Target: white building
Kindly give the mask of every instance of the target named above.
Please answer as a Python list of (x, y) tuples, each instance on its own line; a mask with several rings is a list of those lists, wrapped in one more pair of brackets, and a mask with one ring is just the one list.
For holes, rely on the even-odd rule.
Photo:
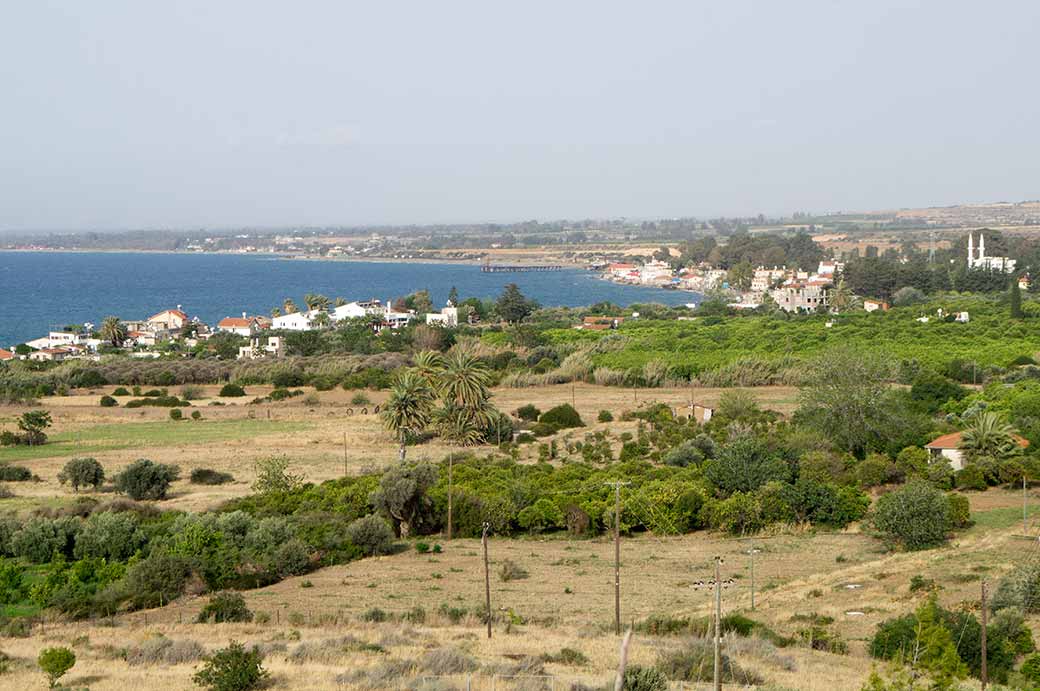
[(284, 355), (284, 347), (281, 338), (276, 336), (269, 336), (265, 344), (261, 344), (261, 338), (252, 338), (249, 346), (244, 346), (239, 348), (238, 359), (255, 359), (269, 356), (276, 357), (280, 357)]
[(379, 300), (371, 300), (367, 301), (355, 301), (335, 308), (332, 313), (332, 318), (336, 321), (378, 315), (382, 310), (382, 306)]
[(639, 282), (643, 284), (658, 284), (665, 283), (671, 280), (673, 273), (671, 266), (667, 263), (662, 261), (654, 260), (643, 265), (639, 271)]
[(262, 330), (270, 327), (270, 320), (264, 317), (252, 316), (248, 316), (246, 312), (243, 312), (241, 317), (226, 317), (218, 322), (217, 327), (217, 331), (236, 334), (245, 337), (250, 337)]
[(426, 314), (426, 323), (429, 325), (438, 325), (448, 327), (456, 327), (458, 324), (458, 308), (453, 305), (449, 302), (446, 307), (442, 308), (440, 313), (430, 313)]
[(294, 312), (289, 314), (281, 315), (272, 319), (272, 328), (276, 330), (304, 331), (312, 329), (314, 320), (320, 312), (320, 310), (313, 310), (306, 312)]
[(969, 233), (968, 246), (968, 269), (983, 269), (993, 271), (1000, 271), (1004, 273), (1013, 273), (1016, 265), (1016, 260), (1005, 257), (989, 257), (985, 256), (984, 236), (980, 231), (979, 238), (979, 243), (977, 251), (974, 246), (974, 238), (972, 233)]

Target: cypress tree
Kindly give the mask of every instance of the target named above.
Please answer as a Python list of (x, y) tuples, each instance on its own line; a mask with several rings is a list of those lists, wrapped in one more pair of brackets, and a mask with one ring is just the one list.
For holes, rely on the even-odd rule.
[(1021, 293), (1017, 276), (1012, 276), (1010, 288), (1010, 317), (1014, 319), (1019, 319), (1023, 317), (1021, 302)]

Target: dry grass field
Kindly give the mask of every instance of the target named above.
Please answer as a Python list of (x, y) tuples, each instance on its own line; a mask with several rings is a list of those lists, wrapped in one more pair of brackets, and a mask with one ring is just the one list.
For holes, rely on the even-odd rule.
[[(289, 456), (294, 472), (303, 473), (308, 481), (318, 482), (383, 466), (396, 461), (397, 447), (373, 411), (385, 398), (385, 392), (366, 392), (368, 406), (350, 403), (356, 393), (339, 389), (322, 393), (306, 389), (307, 395), (279, 402), (247, 405), (254, 397), (268, 395), (271, 386), (249, 386), (246, 398), (216, 398), (219, 386), (208, 386), (187, 411), (198, 410), (204, 419), (172, 422), (167, 408), (102, 408), (97, 401), (112, 389), (42, 399), (41, 407), (51, 412), (54, 422), (48, 444), (40, 447), (0, 448), (0, 462), (14, 462), (27, 466), (43, 480), (39, 483), (22, 483), (12, 488), (18, 496), (4, 502), (7, 509), (23, 509), (42, 504), (72, 500), (73, 494), (57, 482), (58, 471), (71, 458), (84, 455), (98, 458), (110, 476), (138, 458), (180, 465), (182, 478), (173, 486), (167, 508), (201, 511), (229, 498), (248, 494), (254, 478), (254, 462), (273, 455)], [(544, 410), (561, 403), (574, 403), (589, 427), (573, 433), (579, 435), (607, 427), (594, 421), (603, 408), (616, 414), (650, 401), (661, 401), (678, 408), (693, 401), (710, 405), (718, 401), (723, 389), (626, 389), (581, 384), (495, 390), (493, 403), (503, 411), (512, 411), (529, 402)], [(796, 406), (797, 390), (789, 387), (750, 388), (764, 407), (788, 413)], [(235, 483), (216, 486), (191, 485), (187, 479), (194, 468), (209, 468), (233, 474)], [(409, 449), (411, 457), (439, 459), (448, 453), (448, 447), (435, 440)], [(25, 410), (21, 407), (0, 406), (0, 429), (15, 429), (15, 418)], [(611, 431), (635, 430), (634, 423), (610, 423)], [(522, 458), (536, 458), (537, 452), (532, 444), (523, 450)], [(211, 401), (221, 401), (224, 406), (209, 406)]]
[[(185, 597), (166, 607), (92, 622), (46, 621), (27, 638), (0, 639), (0, 650), (12, 657), (10, 673), (0, 676), (0, 688), (43, 688), (46, 682), (33, 662), (41, 647), (72, 645), (79, 659), (63, 683), (97, 690), (139, 688), (190, 689), (200, 650), (213, 650), (235, 640), (263, 647), (274, 689), (466, 688), (463, 678), (422, 680), (452, 667), (439, 658), (456, 656), (472, 667), (472, 689), (603, 687), (617, 663), (617, 640), (613, 634), (613, 543), (608, 539), (490, 539), (492, 605), (496, 613), (494, 638), (487, 641), (479, 618), (483, 600), (481, 543), (470, 539), (445, 542), (435, 536), (425, 540), (442, 551), (420, 553), (408, 542), (398, 554), (331, 567), (242, 594), (258, 619), (250, 624), (194, 624), (206, 597)], [(779, 649), (761, 640), (730, 639), (728, 652), (747, 669), (780, 688), (858, 690), (872, 668), (864, 646), (879, 621), (912, 610), (924, 595), (908, 590), (912, 575), (935, 580), (944, 605), (977, 607), (981, 578), (993, 582), (1016, 562), (1037, 557), (1040, 543), (1021, 539), (1021, 494), (993, 489), (970, 497), (977, 524), (940, 550), (894, 554), (872, 537), (854, 529), (841, 533), (788, 532), (741, 540), (700, 533), (681, 537), (643, 535), (622, 540), (622, 619), (627, 626), (651, 615), (702, 616), (710, 612), (711, 592), (696, 583), (710, 579), (713, 556), (723, 556), (723, 578), (734, 579), (722, 597), (725, 612), (741, 611), (785, 636), (796, 636), (811, 614), (834, 618), (829, 628), (849, 643), (848, 655), (835, 655), (798, 646)], [(275, 453), (290, 456), (294, 470), (317, 482), (344, 473), (344, 433), (348, 473), (393, 462), (397, 450), (371, 410), (384, 396), (373, 392), (367, 416), (349, 402), (354, 392), (321, 392), (316, 400), (244, 405), (267, 388), (248, 387), (249, 396), (212, 408), (206, 399), (194, 402), (204, 420), (170, 422), (167, 409), (100, 408), (100, 392), (41, 401), (53, 413), (52, 443), (38, 449), (0, 449), (0, 461), (14, 460), (41, 476), (40, 483), (8, 483), (17, 496), (3, 501), (3, 507), (20, 511), (71, 500), (74, 495), (55, 480), (61, 465), (73, 455), (94, 455), (111, 474), (138, 457), (180, 464), (184, 479), (193, 467), (206, 467), (233, 473), (234, 484), (207, 488), (179, 480), (164, 508), (201, 510), (249, 492), (255, 460)], [(495, 391), (495, 405), (509, 411), (531, 401), (543, 409), (572, 400), (592, 431), (605, 426), (593, 422), (601, 408), (617, 413), (653, 399), (675, 406), (717, 402), (721, 389), (638, 390), (567, 385)], [(686, 644), (685, 638), (635, 635), (631, 661), (651, 665), (661, 653)], [(796, 406), (796, 389), (778, 388), (751, 389), (764, 407), (787, 413)], [(566, 648), (579, 650), (588, 660), (571, 665), (534, 659)], [(497, 572), (507, 558), (526, 569), (528, 577), (504, 582)], [(179, 642), (182, 657), (145, 654), (160, 646), (160, 635)], [(498, 677), (511, 672), (550, 674), (546, 686)], [(413, 457), (439, 458), (446, 448), (434, 442), (409, 449)], [(751, 576), (748, 549), (758, 549), (755, 565), (756, 608), (751, 612)], [(6, 429), (20, 409), (0, 409)], [(625, 431), (627, 423), (610, 423), (611, 432)]]

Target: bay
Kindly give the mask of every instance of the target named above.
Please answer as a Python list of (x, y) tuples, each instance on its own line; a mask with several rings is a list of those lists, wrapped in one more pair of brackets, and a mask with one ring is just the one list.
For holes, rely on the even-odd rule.
[(484, 273), (474, 264), (321, 260), (295, 260), (267, 255), (126, 253), (120, 252), (0, 252), (0, 346), (8, 347), (70, 324), (92, 322), (98, 325), (107, 314), (127, 319), (142, 319), (178, 304), (191, 316), (212, 324), (227, 316), (268, 313), (290, 296), (300, 305), (304, 294), (310, 292), (353, 300), (397, 298), (427, 288), (435, 305), (442, 307), (453, 285), (461, 297), (496, 298), (507, 283), (516, 283), (523, 293), (546, 306), (579, 306), (608, 301), (621, 305), (651, 302), (679, 305), (700, 300), (696, 293), (615, 284), (598, 278), (596, 273), (576, 268), (552, 272)]

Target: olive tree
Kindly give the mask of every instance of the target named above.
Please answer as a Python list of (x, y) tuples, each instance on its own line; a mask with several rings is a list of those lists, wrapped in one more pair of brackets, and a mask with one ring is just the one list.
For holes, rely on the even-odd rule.
[(402, 537), (408, 537), (422, 522), (427, 516), (432, 504), (426, 492), (437, 482), (437, 468), (426, 462), (409, 465), (399, 465), (388, 470), (382, 477), (378, 488), (372, 493), (370, 500), (373, 506), (388, 517), (394, 523), (395, 531)]
[(881, 496), (877, 501), (874, 511), (873, 524), (886, 537), (908, 549), (915, 550), (937, 546), (945, 541), (951, 528), (950, 503), (945, 493), (925, 481), (914, 480), (900, 488)]
[(97, 489), (104, 481), (105, 476), (103, 467), (95, 458), (75, 458), (66, 463), (58, 475), (58, 479), (61, 484), (70, 484), (75, 492), (80, 488), (88, 486)]

